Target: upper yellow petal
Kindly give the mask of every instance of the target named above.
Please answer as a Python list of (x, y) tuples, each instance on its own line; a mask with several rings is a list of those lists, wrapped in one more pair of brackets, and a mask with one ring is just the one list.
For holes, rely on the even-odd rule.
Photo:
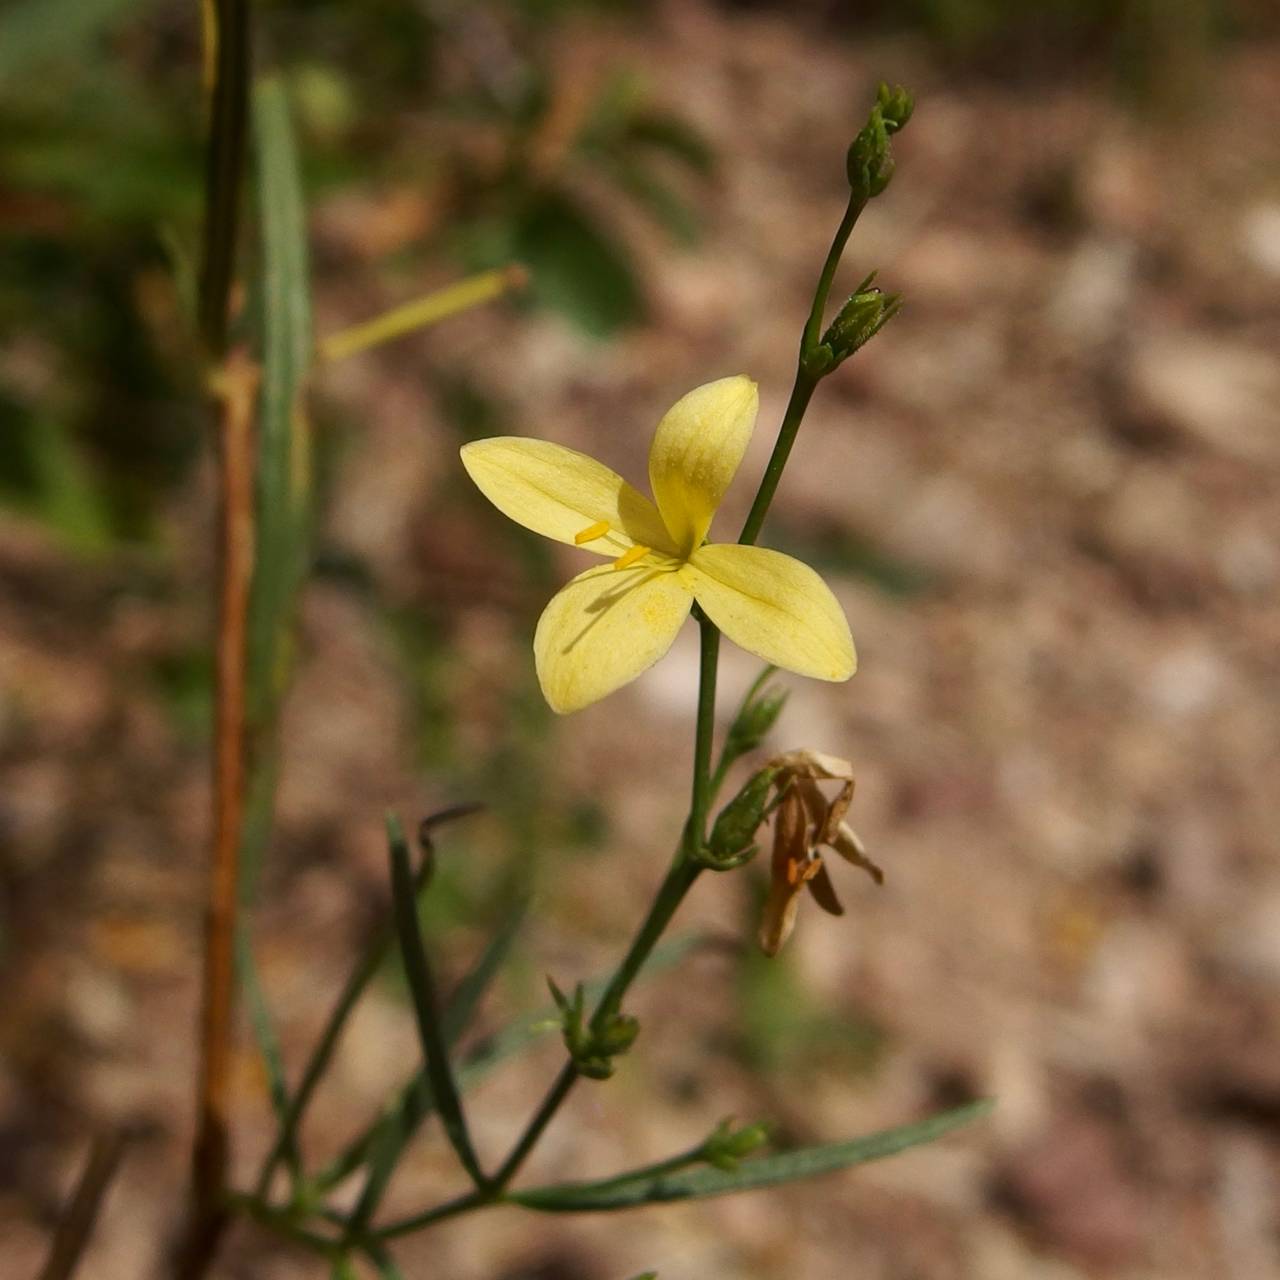
[(692, 605), (692, 592), (670, 562), (656, 567), (652, 561), (621, 570), (599, 565), (574, 578), (551, 599), (538, 622), (534, 640), (536, 670), (545, 698), (553, 710), (563, 714), (588, 706), (638, 676), (667, 652)]
[(650, 483), (658, 508), (673, 541), (686, 557), (705, 539), (714, 513), (739, 466), (753, 431), (758, 407), (758, 392), (754, 380), (739, 374), (699, 386), (680, 399), (661, 420), (652, 443), (649, 460)]
[(769, 549), (731, 544), (709, 544), (696, 550), (686, 570), (697, 601), (712, 622), (737, 645), (775, 665), (811, 677), (833, 681), (846, 680), (856, 670), (856, 654), (844, 612), (823, 580), (813, 569), (793, 558)]
[(638, 543), (669, 554), (675, 551), (655, 505), (608, 467), (584, 454), (547, 441), (514, 437), (498, 437), (468, 443), (461, 448), (462, 464), (483, 494), (508, 517), (533, 531), (574, 546), (575, 536), (598, 524), (608, 524), (608, 532), (578, 545), (599, 554), (617, 556)]

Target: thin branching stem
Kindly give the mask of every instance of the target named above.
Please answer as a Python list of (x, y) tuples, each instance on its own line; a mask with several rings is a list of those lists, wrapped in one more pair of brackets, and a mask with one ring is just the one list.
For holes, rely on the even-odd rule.
[[(710, 795), (710, 767), (714, 729), (715, 692), (720, 633), (700, 611), (698, 617), (701, 633), (700, 678), (690, 813), (683, 838), (667, 874), (632, 943), (597, 1004), (592, 1017), (592, 1029), (600, 1030), (611, 1016), (619, 1012), (624, 997), (703, 868), (692, 856), (704, 838)], [(499, 1190), (508, 1186), (580, 1076), (572, 1062), (566, 1063), (493, 1180)]]
[(810, 371), (807, 361), (820, 343), (822, 324), (835, 275), (849, 237), (867, 201), (852, 195), (843, 218), (834, 237), (822, 270), (802, 338), (793, 387), (776, 440), (757, 493), (739, 538), (740, 544), (755, 544), (784, 471), (806, 410), (821, 375)]

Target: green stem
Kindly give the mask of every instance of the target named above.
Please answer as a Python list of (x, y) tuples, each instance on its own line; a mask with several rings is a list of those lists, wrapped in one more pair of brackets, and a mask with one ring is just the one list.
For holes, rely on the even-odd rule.
[[(620, 1010), (622, 1000), (703, 868), (691, 855), (705, 839), (710, 790), (715, 697), (720, 631), (698, 610), (701, 643), (700, 675), (690, 811), (682, 842), (637, 934), (592, 1014), (591, 1028), (601, 1030), (608, 1019)], [(564, 1066), (518, 1141), (492, 1180), (497, 1190), (503, 1190), (512, 1180), (580, 1076), (572, 1061)]]
[(802, 355), (784, 417), (771, 455), (752, 506), (739, 537), (740, 544), (755, 544), (785, 468), (805, 413), (818, 381), (817, 377), (807, 373), (804, 368)]
[(810, 352), (819, 344), (825, 312), (831, 287), (844, 249), (856, 223), (867, 202), (851, 195), (849, 203), (835, 234), (816, 287), (813, 305), (803, 333), (801, 349), (802, 357)]
[(482, 1192), (474, 1190), (419, 1214), (394, 1221), (374, 1233), (379, 1240), (387, 1240), (402, 1236), (466, 1212), (494, 1203), (502, 1202), (505, 1198), (502, 1194), (494, 1191)]
[(700, 1143), (684, 1152), (598, 1181), (560, 1183), (509, 1193), (510, 1202), (534, 1209), (554, 1211), (557, 1198), (586, 1189), (594, 1193), (601, 1193), (627, 1186), (634, 1182), (658, 1178), (683, 1170), (706, 1159), (706, 1143)]
[(685, 857), (692, 857), (700, 850), (706, 838), (707, 815), (711, 800), (711, 761), (714, 731), (714, 719), (720, 632), (696, 604), (694, 612), (700, 628), (700, 672), (692, 790), (689, 819), (683, 853)]
[(332, 1259), (339, 1256), (342, 1248), (340, 1241), (306, 1229), (296, 1221), (292, 1211), (278, 1208), (268, 1204), (254, 1196), (237, 1193), (232, 1193), (228, 1198), (229, 1207), (241, 1211), (258, 1223), (306, 1248)]
[(830, 247), (819, 278), (810, 312), (803, 333), (794, 384), (772, 453), (739, 539), (740, 544), (755, 544), (781, 478), (812, 395), (823, 374), (808, 371), (807, 363), (820, 344), (824, 317), (832, 284), (847, 241), (867, 201), (852, 196)]

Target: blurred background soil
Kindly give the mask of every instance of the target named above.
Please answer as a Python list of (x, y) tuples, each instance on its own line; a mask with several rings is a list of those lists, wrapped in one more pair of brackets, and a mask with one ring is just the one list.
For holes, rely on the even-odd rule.
[[(907, 303), (885, 334), (818, 390), (764, 538), (820, 567), (848, 610), (862, 669), (845, 687), (798, 681), (770, 745), (847, 755), (858, 775), (854, 823), (888, 874), (884, 889), (835, 868), (849, 913), (836, 921), (805, 905), (794, 941), (772, 964), (752, 953), (762, 868), (701, 880), (676, 925), (726, 939), (641, 984), (632, 1004), (645, 1029), (612, 1083), (581, 1086), (529, 1166), (531, 1181), (605, 1174), (689, 1146), (725, 1115), (772, 1121), (780, 1142), (850, 1137), (982, 1094), (999, 1099), (993, 1117), (929, 1149), (785, 1190), (591, 1219), (492, 1211), (404, 1243), (404, 1274), (475, 1280), (621, 1280), (652, 1267), (665, 1280), (1214, 1280), (1280, 1277), (1280, 838), (1274, 813), (1280, 750), (1280, 34), (1267, 3), (889, 6), (396, 4), (263, 6), (261, 59), (287, 68), (302, 126), (322, 334), (481, 266), (518, 257), (534, 274), (530, 293), (317, 373), (313, 393), (325, 513), (284, 724), (278, 823), (252, 915), (261, 976), (294, 1074), (386, 895), (381, 815), (482, 800), (489, 811), (445, 833), (426, 917), (442, 971), (455, 980), (514, 893), (534, 894), (514, 965), (482, 1008), (478, 1036), (543, 1003), (543, 973), (571, 983), (612, 963), (664, 869), (684, 812), (698, 646), (691, 627), (654, 671), (597, 707), (561, 721), (537, 698), (529, 640), (541, 604), (583, 557), (524, 535), (471, 493), (456, 457), (461, 440), (506, 431), (584, 448), (639, 483), (654, 422), (693, 384), (740, 371), (760, 381), (761, 426), (717, 531), (736, 531), (784, 406), (814, 279), (845, 202), (843, 153), (883, 78), (918, 92), (892, 187), (859, 224), (841, 280), (848, 289), (870, 268)], [(0, 449), (0, 1236), (5, 1276), (31, 1276), (93, 1131), (123, 1123), (138, 1134), (108, 1200), (84, 1274), (111, 1280), (150, 1275), (174, 1227), (191, 1127), (201, 894), (207, 844), (212, 483), (180, 285), (199, 240), (198, 34), (191, 5), (115, 3), (55, 38), (34, 23), (0, 49), (0, 231), (3, 241)], [(401, 981), (390, 972), (363, 1003), (303, 1135), (311, 1159), (331, 1156), (415, 1066), (417, 1047)], [(491, 1159), (509, 1144), (561, 1059), (551, 1036), (474, 1093), (476, 1141)], [(388, 1211), (409, 1212), (462, 1189), (444, 1143), (428, 1126), (393, 1182)], [(268, 1278), (322, 1275), (315, 1259), (239, 1227), (218, 1275)], [(243, 1035), (237, 1176), (248, 1183), (271, 1137), (264, 1075)], [(730, 647), (721, 662), (726, 716), (758, 667)]]

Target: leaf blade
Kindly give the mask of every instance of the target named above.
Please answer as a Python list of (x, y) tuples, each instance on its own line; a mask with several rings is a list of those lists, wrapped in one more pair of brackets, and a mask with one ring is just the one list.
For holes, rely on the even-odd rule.
[(605, 1212), (676, 1200), (705, 1198), (768, 1187), (881, 1159), (935, 1139), (988, 1113), (994, 1103), (982, 1100), (916, 1122), (844, 1142), (809, 1147), (746, 1161), (733, 1171), (707, 1167), (632, 1182), (619, 1175), (600, 1183), (562, 1184), (507, 1193), (510, 1199), (526, 1207), (548, 1212)]
[(460, 1095), (450, 1062), (441, 1024), (433, 977), (421, 934), (416, 905), (416, 895), (407, 844), (401, 823), (395, 815), (388, 814), (386, 822), (391, 867), (393, 910), (405, 974), (412, 1000), (431, 1093), (444, 1130), (462, 1165), (477, 1187), (484, 1188), (487, 1182), (472, 1145)]

